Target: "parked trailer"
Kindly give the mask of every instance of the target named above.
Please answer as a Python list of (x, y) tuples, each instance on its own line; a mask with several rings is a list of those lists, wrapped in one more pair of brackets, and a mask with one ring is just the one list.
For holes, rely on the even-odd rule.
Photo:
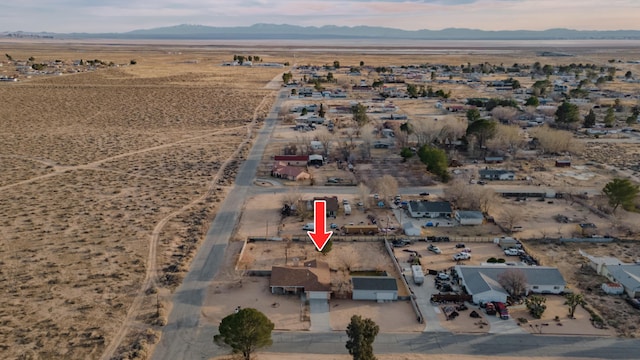
[(413, 280), (416, 285), (420, 285), (425, 282), (424, 281), (424, 274), (420, 265), (412, 265), (412, 270)]
[(344, 214), (346, 215), (350, 215), (351, 213), (351, 206), (348, 204), (344, 204)]

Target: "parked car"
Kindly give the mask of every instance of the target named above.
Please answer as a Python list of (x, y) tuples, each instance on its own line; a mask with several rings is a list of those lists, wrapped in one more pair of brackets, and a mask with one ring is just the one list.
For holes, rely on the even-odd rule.
[(464, 248), (467, 246), (463, 243), (457, 243), (455, 247), (458, 248)]
[(453, 260), (458, 261), (464, 260), (468, 260), (471, 258), (471, 254), (465, 252), (461, 252), (454, 255), (453, 256)]
[(509, 319), (509, 313), (507, 307), (504, 303), (500, 302), (494, 302), (495, 307), (496, 311), (499, 315), (501, 319), (505, 320)]
[(335, 223), (331, 223), (330, 226), (331, 229), (337, 229), (338, 227), (339, 226)]
[(309, 223), (305, 224), (302, 228), (302, 230), (309, 231), (313, 231), (315, 227), (314, 223)]
[(444, 280), (449, 280), (450, 276), (446, 273), (444, 272), (440, 272), (439, 274), (438, 272), (437, 279)]
[(346, 199), (343, 199), (342, 203), (344, 204), (342, 205), (348, 205), (349, 203), (350, 202)]
[(640, 299), (634, 298), (627, 298), (626, 300), (630, 305), (636, 309), (640, 309)]
[(410, 241), (406, 240), (393, 240), (392, 242), (392, 246), (395, 247), (402, 247), (406, 246), (410, 244)]
[(494, 315), (496, 314), (496, 310), (494, 304), (490, 302), (485, 304), (484, 305), (486, 314), (489, 315)]
[(469, 253), (471, 253), (472, 249), (471, 251), (471, 248), (463, 248), (465, 249), (461, 249), (460, 252)]
[(449, 242), (450, 240), (451, 239), (447, 236), (437, 236), (434, 241), (437, 242)]
[(429, 193), (427, 192), (422, 192), (418, 195), (423, 196), (429, 196)]
[(510, 248), (504, 250), (504, 254), (508, 256), (520, 256), (522, 252), (520, 249)]
[(436, 246), (432, 244), (429, 244), (428, 248), (426, 248), (430, 251), (434, 252), (436, 254), (441, 254), (441, 250)]

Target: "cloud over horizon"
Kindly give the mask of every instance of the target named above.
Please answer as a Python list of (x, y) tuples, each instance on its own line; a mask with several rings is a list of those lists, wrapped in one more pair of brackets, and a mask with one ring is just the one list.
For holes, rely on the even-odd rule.
[(138, 29), (168, 26), (187, 23), (221, 27), (246, 26), (258, 23), (286, 24), (306, 26), (336, 25), (343, 26), (365, 25), (390, 27), (408, 30), (430, 29), (435, 30), (452, 27), (491, 30), (542, 30), (552, 28), (569, 28), (581, 30), (615, 30), (619, 29), (640, 30), (637, 19), (640, 12), (640, 1), (633, 0), (524, 0), (274, 0), (157, 0), (153, 2), (138, 0), (105, 0), (98, 2), (83, 0), (24, 0), (4, 5), (0, 15), (0, 31), (99, 32), (125, 32)]

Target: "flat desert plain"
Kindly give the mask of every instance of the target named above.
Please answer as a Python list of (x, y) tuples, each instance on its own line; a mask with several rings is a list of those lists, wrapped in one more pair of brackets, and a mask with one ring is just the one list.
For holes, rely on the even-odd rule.
[[(58, 76), (36, 76), (0, 86), (2, 109), (0, 120), (0, 249), (0, 357), (7, 359), (95, 359), (118, 350), (113, 345), (137, 343), (138, 355), (144, 355), (143, 343), (157, 336), (153, 331), (129, 331), (167, 321), (163, 297), (179, 283), (190, 259), (233, 180), (236, 169), (251, 144), (251, 132), (272, 106), (275, 92), (264, 88), (282, 69), (222, 67), (221, 62), (232, 59), (233, 54), (204, 53), (141, 49), (137, 50), (94, 47), (54, 47), (14, 44), (7, 51), (16, 59), (62, 60), (99, 59), (127, 66), (100, 68), (94, 71)], [(138, 64), (128, 65), (133, 58)]]

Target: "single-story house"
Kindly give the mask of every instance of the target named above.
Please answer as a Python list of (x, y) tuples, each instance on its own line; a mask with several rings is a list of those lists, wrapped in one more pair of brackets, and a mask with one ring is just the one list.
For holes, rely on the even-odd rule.
[(457, 210), (454, 216), (457, 221), (462, 225), (482, 225), (484, 220), (484, 215), (479, 211), (467, 211)]
[(507, 271), (514, 270), (521, 271), (527, 279), (526, 289), (526, 293), (551, 294), (561, 294), (565, 291), (566, 282), (557, 268), (549, 267), (515, 266), (501, 265), (468, 266), (458, 265), (454, 267), (461, 285), (472, 298), (474, 303), (484, 303), (492, 301), (507, 302), (508, 293), (500, 283), (500, 278), (503, 273)]
[(452, 212), (451, 203), (444, 201), (433, 202), (425, 201), (409, 201), (408, 208), (411, 217), (416, 218), (427, 217), (427, 218), (450, 217), (452, 216)]
[(308, 205), (308, 209), (313, 210), (314, 207), (313, 202), (316, 200), (325, 200), (326, 202), (326, 215), (329, 217), (336, 217), (338, 212), (339, 204), (337, 196), (334, 196), (330, 197), (314, 197), (313, 201), (309, 201)]
[(324, 157), (321, 155), (317, 154), (313, 154), (308, 156), (308, 164), (313, 166), (317, 165), (320, 166), (324, 165)]
[(273, 266), (271, 271), (270, 286), (272, 294), (299, 294), (304, 293), (307, 299), (329, 299), (331, 292), (330, 270), (328, 263), (321, 261), (314, 260), (303, 263), (303, 266)]
[(284, 179), (292, 181), (300, 181), (310, 179), (311, 175), (307, 172), (305, 168), (287, 165), (281, 162), (276, 162), (271, 172), (272, 177)]
[(305, 166), (308, 164), (309, 160), (309, 156), (307, 155), (277, 155), (275, 156), (274, 157), (274, 161), (277, 162), (282, 162), (286, 164), (286, 165), (299, 166)]
[(619, 283), (623, 286), (625, 291), (629, 297), (633, 298), (640, 297), (640, 264), (621, 264), (619, 265), (604, 265), (603, 268), (602, 275), (603, 275), (612, 281)]
[(353, 293), (352, 298), (354, 300), (372, 300), (380, 302), (397, 300), (398, 292), (397, 280), (393, 277), (385, 276), (352, 276)]
[(496, 180), (515, 180), (515, 173), (511, 171), (507, 170), (499, 169), (483, 169), (479, 171), (479, 175), (481, 179)]
[(595, 270), (597, 274), (602, 275), (604, 267), (610, 265), (621, 265), (626, 264), (615, 257), (607, 257), (609, 256), (601, 257), (593, 256), (586, 253), (579, 249), (580, 254), (585, 257), (589, 260), (589, 266)]

